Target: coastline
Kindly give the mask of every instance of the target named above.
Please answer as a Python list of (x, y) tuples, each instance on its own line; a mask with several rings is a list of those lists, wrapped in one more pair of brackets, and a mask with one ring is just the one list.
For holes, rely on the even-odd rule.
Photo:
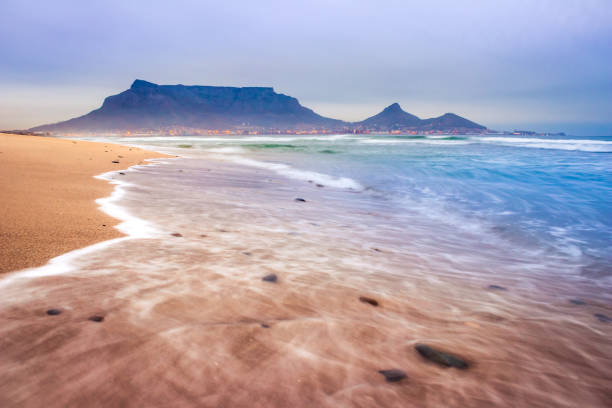
[(0, 156), (3, 170), (0, 174), (0, 187), (3, 193), (0, 208), (3, 215), (0, 225), (0, 251), (3, 255), (0, 260), (0, 274), (43, 265), (56, 256), (100, 242), (124, 236), (115, 226), (121, 221), (100, 210), (96, 200), (110, 195), (115, 187), (107, 181), (95, 176), (111, 171), (118, 171), (143, 163), (148, 159), (170, 157), (163, 154), (138, 148), (108, 143), (8, 134), (0, 134)]

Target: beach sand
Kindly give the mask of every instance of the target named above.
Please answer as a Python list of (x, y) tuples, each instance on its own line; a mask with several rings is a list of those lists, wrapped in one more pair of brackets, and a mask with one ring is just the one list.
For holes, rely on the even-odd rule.
[(144, 163), (147, 158), (166, 157), (158, 153), (120, 145), (24, 135), (0, 134), (0, 189), (1, 193), (0, 206), (0, 273), (43, 265), (54, 256), (101, 241), (118, 237), (122, 234), (113, 227), (118, 221), (98, 210), (95, 199), (108, 196), (114, 187), (105, 181), (93, 177), (107, 171), (126, 169), (132, 165)]

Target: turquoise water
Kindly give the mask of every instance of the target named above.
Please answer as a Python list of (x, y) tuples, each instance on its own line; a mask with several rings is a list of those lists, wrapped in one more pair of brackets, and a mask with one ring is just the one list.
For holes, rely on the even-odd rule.
[[(436, 234), (436, 225), (444, 226), (444, 231), (457, 229), (457, 241), (461, 240), (460, 232), (481, 233), (484, 242), (494, 236), (503, 245), (529, 249), (536, 248), (556, 256), (561, 263), (575, 264), (577, 273), (595, 277), (612, 276), (612, 137), (576, 137), (458, 136), (335, 135), (330, 137), (284, 136), (124, 138), (122, 142), (177, 148), (175, 152), (192, 155), (201, 152), (241, 164), (270, 170), (279, 174), (329, 187), (363, 192), (358, 196), (359, 206), (407, 215), (407, 220), (430, 220), (432, 236)], [(190, 149), (179, 149), (180, 144), (193, 145)]]

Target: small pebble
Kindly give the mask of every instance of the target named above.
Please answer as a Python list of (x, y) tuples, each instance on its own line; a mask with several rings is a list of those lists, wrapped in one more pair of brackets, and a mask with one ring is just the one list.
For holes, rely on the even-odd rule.
[(298, 202), (306, 202), (306, 200), (302, 198), (295, 198), (295, 201)]
[(572, 299), (571, 298), (570, 303), (577, 305), (586, 305), (586, 302), (583, 301), (579, 299)]
[(506, 288), (498, 285), (489, 285), (488, 288), (494, 290), (500, 290), (504, 291), (507, 290)]
[(251, 256), (253, 254), (249, 252), (243, 252), (243, 254), (247, 256)]
[(120, 175), (125, 175), (125, 173), (123, 172), (119, 172)]
[(175, 237), (182, 237), (183, 235), (179, 233), (172, 233), (171, 235)]
[(320, 184), (316, 184), (316, 187), (320, 187), (321, 188), (325, 186), (321, 184)]
[(387, 370), (380, 370), (379, 373), (382, 374), (387, 382), (398, 382), (406, 378), (407, 376), (405, 372), (401, 370), (397, 369), (389, 369)]
[(270, 274), (263, 277), (262, 280), (268, 282), (276, 283), (278, 279), (276, 274)]
[(605, 323), (609, 323), (612, 322), (612, 318), (609, 317), (609, 316), (599, 313), (594, 314), (594, 316), (600, 321)]
[(270, 327), (269, 325), (265, 323), (261, 323), (261, 327), (264, 328), (270, 328)]
[(420, 355), (426, 359), (431, 361), (439, 365), (447, 367), (454, 367), (460, 369), (468, 369), (468, 363), (460, 358), (448, 353), (435, 349), (434, 348), (424, 344), (416, 344), (415, 348)]
[(104, 316), (95, 315), (90, 317), (87, 319), (94, 322), (103, 322), (104, 320)]
[(112, 163), (119, 163), (119, 161), (117, 160), (113, 160)]
[(62, 313), (62, 310), (58, 309), (50, 309), (46, 311), (47, 315), (53, 316), (58, 315)]
[(363, 296), (360, 296), (359, 299), (361, 302), (366, 303), (367, 303), (373, 306), (377, 306), (379, 305), (378, 301), (372, 298), (367, 297)]

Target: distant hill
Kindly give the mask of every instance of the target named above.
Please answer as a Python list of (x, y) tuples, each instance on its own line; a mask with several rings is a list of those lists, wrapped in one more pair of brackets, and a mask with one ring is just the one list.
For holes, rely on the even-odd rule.
[(65, 132), (106, 132), (132, 130), (153, 130), (176, 127), (211, 129), (262, 128), (295, 129), (328, 128), (340, 128), (344, 125), (343, 121), (326, 118), (301, 105), (296, 98), (277, 93), (270, 87), (228, 87), (206, 86), (160, 85), (141, 80), (135, 80), (129, 89), (119, 94), (107, 97), (101, 107), (83, 116), (66, 121), (37, 127), (32, 129), (36, 131)]
[(385, 131), (391, 131), (395, 130), (404, 131), (445, 131), (480, 132), (486, 130), (486, 127), (451, 113), (447, 113), (439, 117), (427, 119), (421, 119), (416, 116), (406, 112), (402, 109), (398, 103), (394, 103), (386, 108), (381, 112), (360, 122), (352, 123), (357, 128)]
[(274, 91), (272, 87), (229, 87), (207, 86), (159, 85), (142, 80), (135, 80), (128, 90), (106, 98), (101, 107), (83, 116), (62, 122), (35, 127), (29, 131), (60, 133), (82, 133), (163, 132), (174, 129), (182, 129), (187, 133), (193, 130), (228, 130), (233, 132), (250, 131), (307, 131), (311, 130), (331, 132), (375, 131), (482, 132), (485, 127), (454, 114), (448, 113), (437, 118), (421, 119), (402, 110), (399, 104), (394, 103), (378, 114), (362, 121), (351, 123), (324, 117), (301, 105), (297, 99)]
[(398, 128), (417, 126), (420, 124), (421, 120), (416, 116), (403, 111), (398, 103), (394, 103), (387, 107), (381, 112), (360, 122), (353, 123), (354, 125), (372, 129), (387, 130)]

